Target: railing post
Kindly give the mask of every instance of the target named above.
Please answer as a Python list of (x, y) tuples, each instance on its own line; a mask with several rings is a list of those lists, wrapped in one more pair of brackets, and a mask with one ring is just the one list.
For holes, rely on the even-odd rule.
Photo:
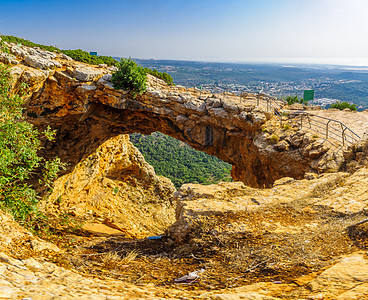
[(310, 120), (310, 116), (308, 115), (307, 117), (310, 128), (312, 128), (311, 121)]
[(278, 115), (280, 120), (280, 128), (282, 125), (282, 116), (281, 112), (276, 109)]
[(326, 125), (326, 139), (328, 139), (328, 138), (329, 124), (331, 120), (329, 120)]
[(345, 131), (347, 128), (346, 126), (343, 130), (343, 126), (341, 123), (342, 131), (342, 135), (343, 147), (345, 144)]
[(300, 129), (304, 128), (303, 127), (303, 112), (301, 115), (301, 124)]

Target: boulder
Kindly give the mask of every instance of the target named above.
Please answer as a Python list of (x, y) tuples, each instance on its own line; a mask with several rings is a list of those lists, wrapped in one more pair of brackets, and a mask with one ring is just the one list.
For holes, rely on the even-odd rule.
[(325, 297), (331, 299), (345, 291), (350, 290), (362, 284), (368, 285), (368, 260), (364, 258), (364, 253), (358, 253), (351, 255), (344, 258), (338, 263), (323, 272), (308, 284), (313, 293), (323, 293)]
[(73, 71), (72, 76), (79, 80), (83, 82), (93, 81), (97, 79), (103, 75), (103, 70), (96, 69), (92, 67), (81, 67), (77, 68)]
[(8, 53), (4, 53), (0, 52), (0, 62), (4, 63), (5, 64), (16, 64), (19, 62), (15, 59), (17, 58), (13, 55)]
[(58, 61), (50, 59), (44, 58), (34, 55), (30, 55), (25, 57), (25, 63), (29, 66), (33, 67), (34, 68), (45, 70), (56, 68), (60, 68), (62, 67), (60, 63)]

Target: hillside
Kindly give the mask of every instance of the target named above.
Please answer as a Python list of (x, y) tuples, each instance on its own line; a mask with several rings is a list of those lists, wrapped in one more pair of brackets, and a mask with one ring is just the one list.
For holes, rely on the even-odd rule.
[(182, 142), (161, 133), (157, 132), (148, 135), (144, 135), (136, 133), (130, 135), (130, 140), (139, 150), (143, 155), (148, 163), (153, 166), (157, 174), (169, 178), (174, 184), (178, 189), (182, 184), (189, 183), (212, 184), (221, 181), (231, 181), (230, 170), (231, 172), (231, 165), (205, 153), (194, 149)]

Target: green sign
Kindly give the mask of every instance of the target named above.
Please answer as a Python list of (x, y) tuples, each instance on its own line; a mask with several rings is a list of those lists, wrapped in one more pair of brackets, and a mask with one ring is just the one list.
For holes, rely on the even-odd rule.
[(314, 99), (314, 90), (304, 90), (304, 101), (310, 101)]

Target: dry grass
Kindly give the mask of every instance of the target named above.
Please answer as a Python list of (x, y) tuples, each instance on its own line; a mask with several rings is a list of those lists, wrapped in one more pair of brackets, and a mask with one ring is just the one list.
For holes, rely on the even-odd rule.
[[(107, 276), (137, 284), (172, 285), (174, 279), (203, 268), (206, 270), (198, 283), (182, 287), (186, 289), (205, 288), (209, 286), (216, 288), (236, 287), (262, 281), (270, 282), (277, 281), (289, 283), (301, 276), (319, 271), (331, 264), (336, 257), (354, 252), (367, 244), (367, 223), (355, 228), (353, 232), (347, 232), (348, 226), (366, 218), (362, 214), (350, 215), (343, 215), (323, 207), (310, 205), (305, 199), (299, 199), (292, 202), (268, 206), (256, 212), (246, 211), (235, 214), (230, 213), (219, 216), (202, 217), (193, 221), (192, 230), (186, 242), (179, 245), (168, 239), (150, 240), (146, 239), (136, 240), (129, 240), (117, 237), (113, 238), (92, 240), (81, 250), (82, 254), (77, 260), (74, 249), (65, 255), (74, 268), (81, 272), (101, 276)], [(318, 187), (318, 194), (323, 192), (331, 183)], [(339, 184), (339, 179), (335, 179), (333, 184)]]
[[(309, 207), (301, 200), (294, 203), (282, 204), (269, 207), (262, 212), (250, 213), (245, 212), (240, 214), (217, 217), (210, 217), (198, 223), (186, 243), (174, 250), (182, 256), (189, 256), (193, 254), (198, 258), (206, 260), (216, 260), (216, 272), (228, 278), (228, 284), (238, 284), (242, 281), (252, 282), (266, 279), (286, 282), (290, 282), (297, 277), (312, 272), (317, 271), (329, 264), (331, 259), (340, 255), (349, 253), (357, 249), (345, 231), (347, 227), (362, 216), (345, 216), (320, 207)], [(241, 224), (247, 224), (246, 230), (241, 230)], [(228, 225), (239, 224), (238, 229)], [(219, 275), (217, 275), (217, 283), (220, 284)], [(212, 277), (216, 276), (212, 272)]]
[(122, 256), (115, 252), (108, 252), (102, 255), (101, 255), (100, 259), (102, 263), (104, 268), (117, 268), (124, 267), (136, 259), (140, 252), (139, 250), (133, 250), (123, 255), (125, 256)]
[(322, 181), (316, 185), (316, 186), (311, 192), (309, 196), (319, 198), (324, 197), (329, 194), (329, 192), (336, 188), (344, 185), (346, 178), (342, 176), (335, 176), (337, 177), (331, 179), (327, 179), (324, 181)]

